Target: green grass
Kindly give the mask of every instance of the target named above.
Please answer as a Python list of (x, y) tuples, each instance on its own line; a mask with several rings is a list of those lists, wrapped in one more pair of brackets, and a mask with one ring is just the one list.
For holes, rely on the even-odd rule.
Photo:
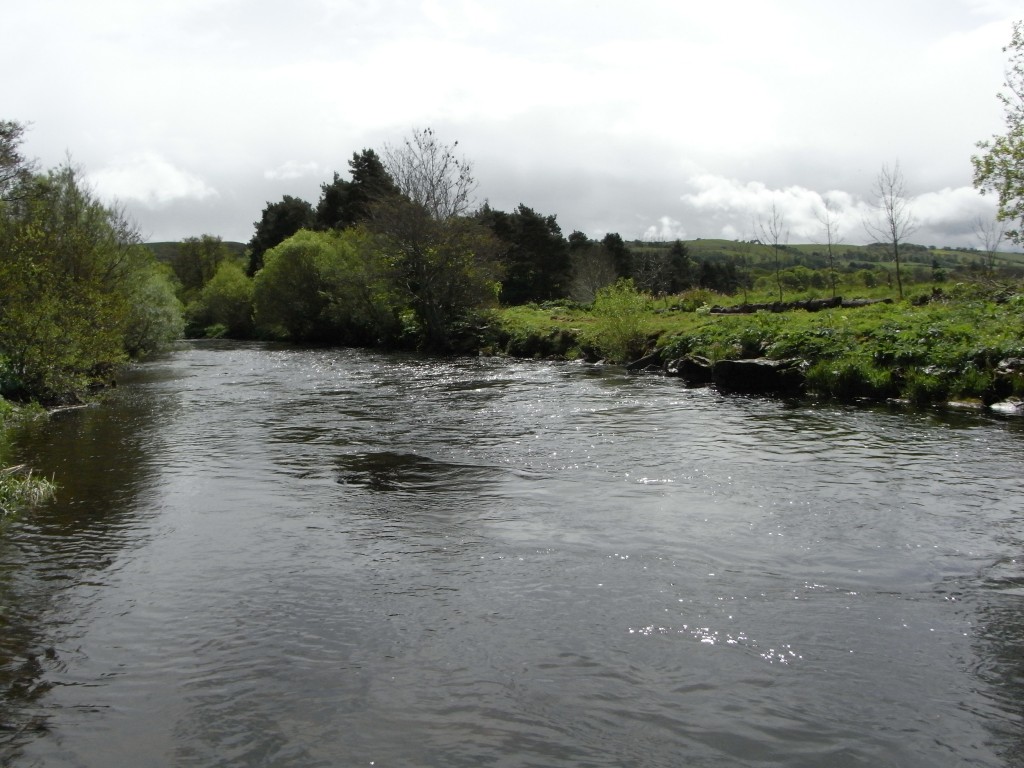
[[(942, 295), (920, 306), (911, 301), (914, 296), (931, 293), (930, 286), (914, 286), (903, 302), (811, 312), (801, 310), (735, 315), (709, 314), (710, 304), (739, 304), (739, 298), (701, 293), (653, 299), (638, 324), (649, 349), (660, 349), (665, 360), (693, 353), (714, 360), (764, 356), (776, 359), (801, 358), (810, 364), (806, 383), (811, 393), (839, 399), (900, 397), (919, 404), (963, 399), (989, 402), (1024, 393), (1024, 378), (1019, 374), (997, 376), (998, 363), (1007, 358), (1024, 357), (1024, 290), (1007, 297), (1005, 289), (996, 291), (975, 285), (946, 286)], [(573, 305), (534, 305), (500, 310), (498, 318), (509, 339), (517, 340), (503, 351), (537, 357), (577, 355), (596, 334), (600, 320), (586, 308)], [(795, 294), (784, 298), (791, 300), (807, 297)]]
[(57, 487), (52, 480), (39, 476), (22, 466), (0, 469), (0, 521), (8, 517), (46, 502), (54, 496)]
[[(9, 517), (51, 499), (57, 487), (52, 480), (41, 477), (23, 465), (8, 467), (0, 467), (0, 522)], [(37, 404), (17, 406), (0, 396), (0, 443), (6, 444), (4, 440), (4, 429), (17, 419), (35, 418), (46, 412)]]

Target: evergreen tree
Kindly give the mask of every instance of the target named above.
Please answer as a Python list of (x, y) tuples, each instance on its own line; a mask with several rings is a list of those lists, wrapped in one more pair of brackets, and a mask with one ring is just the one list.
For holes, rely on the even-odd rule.
[(260, 221), (254, 223), (256, 230), (249, 244), (250, 258), (248, 274), (252, 276), (263, 267), (264, 254), (269, 250), (300, 230), (312, 227), (315, 221), (314, 209), (308, 202), (286, 194), (281, 201), (276, 203), (268, 203), (262, 213)]

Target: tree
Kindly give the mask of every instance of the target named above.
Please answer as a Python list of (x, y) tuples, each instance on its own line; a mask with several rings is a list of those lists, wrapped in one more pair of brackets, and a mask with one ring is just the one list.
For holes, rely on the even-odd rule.
[(224, 336), (239, 339), (251, 338), (253, 331), (253, 279), (248, 277), (242, 267), (236, 260), (222, 260), (212, 277), (204, 284), (198, 297), (188, 308), (190, 334), (212, 337)]
[(631, 276), (632, 271), (632, 256), (630, 251), (618, 233), (607, 233), (600, 243), (610, 257), (616, 270), (618, 276), (623, 278)]
[(996, 255), (1001, 244), (1006, 235), (1006, 223), (997, 217), (988, 220), (978, 217), (974, 223), (974, 233), (985, 254), (986, 268), (990, 273), (994, 272)]
[(181, 332), (181, 310), (166, 272), (143, 245), (135, 227), (122, 209), (102, 204), (80, 181), (77, 169), (68, 164), (44, 174), (19, 181), (11, 197), (15, 202), (0, 206), (0, 390), (52, 401), (75, 397), (80, 390), (130, 357), (155, 349)]
[(1024, 243), (1024, 20), (1013, 23), (1011, 41), (1003, 50), (1009, 59), (1004, 86), (1006, 90), (997, 96), (1004, 108), (1004, 117), (1007, 129), (1005, 134), (977, 144), (982, 153), (971, 157), (974, 170), (973, 184), (982, 194), (995, 193), (998, 199), (997, 218), (1012, 225), (1005, 235), (1016, 244)]
[(400, 193), (379, 157), (372, 149), (365, 149), (360, 153), (354, 153), (349, 163), (351, 181), (344, 180), (336, 172), (331, 183), (321, 185), (321, 197), (315, 210), (315, 221), (317, 229), (346, 229), (370, 218), (372, 205), (378, 201)]
[(834, 203), (830, 199), (826, 198), (822, 209), (816, 212), (816, 216), (822, 225), (827, 245), (827, 255), (829, 267), (829, 279), (833, 299), (836, 295), (835, 247), (839, 244), (840, 233), (838, 227), (838, 218)]
[(254, 278), (255, 319), (260, 332), (268, 336), (296, 341), (314, 341), (348, 345), (379, 345), (397, 342), (400, 331), (400, 315), (405, 308), (391, 272), (392, 265), (379, 237), (361, 225), (341, 231), (300, 231), (267, 253), (265, 267)]
[(250, 251), (249, 276), (254, 275), (263, 265), (264, 254), (301, 229), (312, 227), (315, 220), (313, 208), (308, 202), (286, 194), (281, 201), (276, 203), (268, 203), (262, 213), (260, 221), (254, 223), (256, 230), (249, 244)]
[(692, 278), (691, 273), (692, 263), (687, 246), (678, 239), (673, 242), (669, 250), (668, 259), (669, 277), (667, 292), (671, 294), (679, 293), (692, 285)]
[(582, 232), (573, 232), (568, 239), (568, 248), (572, 270), (572, 278), (570, 286), (570, 295), (573, 300), (583, 303), (592, 303), (601, 289), (615, 282), (619, 277), (612, 258), (606, 249), (599, 244), (589, 240)]
[(870, 236), (885, 245), (888, 255), (895, 265), (899, 299), (903, 299), (903, 291), (900, 256), (900, 248), (918, 227), (907, 196), (904, 178), (898, 162), (894, 166), (884, 165), (876, 178), (873, 190), (877, 209), (875, 219), (865, 219), (864, 225)]
[(772, 249), (776, 280), (779, 294), (779, 301), (783, 301), (783, 286), (781, 275), (780, 251), (788, 244), (789, 233), (786, 227), (784, 216), (778, 212), (776, 204), (773, 200), (769, 219), (758, 222), (762, 239)]
[(431, 128), (415, 130), (400, 146), (384, 145), (383, 165), (400, 193), (422, 208), (434, 219), (440, 221), (467, 214), (473, 203), (473, 197), (477, 184), (472, 174), (472, 164), (464, 158), (456, 156), (457, 141), (449, 145), (440, 142)]
[(452, 350), (458, 343), (459, 329), (467, 325), (475, 312), (496, 302), (499, 286), (500, 269), (497, 257), (501, 248), (493, 235), (479, 220), (456, 216), (440, 219), (424, 206), (407, 198), (393, 198), (377, 204), (374, 208), (372, 227), (379, 235), (381, 248), (387, 261), (390, 284), (405, 305), (409, 307), (416, 322), (420, 346), (431, 351), (443, 352)]
[(492, 209), (486, 204), (477, 217), (505, 246), (505, 273), (501, 288), (501, 302), (506, 305), (518, 305), (533, 301), (542, 301), (563, 298), (569, 295), (572, 276), (572, 265), (568, 246), (554, 215), (544, 216), (521, 203), (512, 214)]
[(330, 238), (328, 234), (305, 230), (301, 230), (266, 252), (262, 269), (254, 277), (254, 299), (256, 324), (269, 336), (296, 341), (324, 340), (323, 312), (328, 303), (322, 276), (322, 265), (329, 257)]
[(170, 261), (171, 268), (182, 287), (183, 300), (187, 302), (195, 297), (199, 292), (214, 276), (222, 263), (233, 258), (231, 251), (219, 236), (205, 234), (199, 237), (187, 237), (180, 243)]
[(23, 124), (13, 121), (0, 121), (0, 202), (10, 200), (13, 196), (14, 191), (19, 189), (24, 190), (27, 183), (31, 178), (35, 168), (34, 162), (29, 161), (22, 155), (19, 147), (22, 141), (25, 128)]

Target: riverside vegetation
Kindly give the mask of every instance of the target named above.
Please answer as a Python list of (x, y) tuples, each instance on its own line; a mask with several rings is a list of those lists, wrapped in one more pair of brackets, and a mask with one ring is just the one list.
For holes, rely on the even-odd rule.
[[(672, 360), (713, 367), (729, 360), (782, 360), (799, 372), (799, 391), (837, 399), (902, 398), (918, 404), (970, 399), (987, 405), (1024, 395), (1024, 257), (998, 250), (1003, 240), (1024, 244), (1024, 230), (1008, 228), (1024, 216), (1024, 24), (1015, 23), (1005, 95), (1007, 134), (979, 144), (974, 184), (999, 198), (997, 220), (979, 227), (980, 249), (925, 247), (908, 242), (914, 223), (899, 166), (884, 166), (877, 180), (877, 219), (866, 228), (883, 240), (866, 246), (841, 246), (833, 209), (819, 211), (824, 245), (789, 245), (785, 219), (773, 204), (756, 240), (627, 244), (614, 232), (597, 241), (578, 231), (564, 237), (556, 219), (521, 204), (511, 213), (473, 204), (476, 183), (470, 163), (428, 129), (413, 132), (402, 144), (352, 154), (348, 180), (335, 172), (316, 205), (291, 196), (265, 206), (248, 246), (205, 235), (178, 243), (144, 245), (125, 210), (100, 202), (69, 163), (42, 174), (20, 151), (24, 125), (0, 120), (0, 398), (56, 404), (80, 403), (86, 392), (109, 381), (117, 367), (168, 345), (179, 336), (276, 339), (293, 342), (423, 350), (432, 353), (480, 353), (598, 359), (624, 364), (646, 356), (670, 370)], [(27, 474), (6, 471), (0, 484), (24, 487), (28, 501), (46, 487)], [(799, 308), (793, 301), (828, 300)], [(759, 311), (730, 313), (740, 304)]]

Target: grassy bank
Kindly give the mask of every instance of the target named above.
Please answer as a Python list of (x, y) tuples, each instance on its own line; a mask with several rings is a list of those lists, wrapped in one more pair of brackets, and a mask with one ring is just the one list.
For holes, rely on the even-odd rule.
[[(518, 356), (604, 359), (621, 364), (657, 351), (664, 361), (690, 355), (713, 361), (752, 358), (805, 360), (807, 393), (841, 400), (902, 398), (915, 403), (973, 400), (988, 404), (1024, 394), (1024, 361), (1024, 339), (1024, 291), (1020, 286), (959, 284), (923, 288), (903, 301), (823, 310), (758, 311), (750, 314), (718, 314), (713, 308), (737, 305), (741, 299), (697, 292), (659, 299), (640, 296), (633, 306), (624, 306), (620, 298), (612, 311), (601, 312), (600, 298), (592, 308), (576, 305), (525, 306), (502, 309), (497, 317), (501, 330), (497, 351)], [(784, 297), (789, 302), (808, 298), (807, 294)], [(882, 297), (862, 294), (848, 299)], [(749, 296), (751, 303), (762, 297)]]
[[(24, 510), (38, 505), (52, 498), (56, 488), (52, 480), (40, 476), (24, 465), (10, 466), (0, 466), (0, 522)], [(0, 444), (4, 443), (8, 426), (18, 419), (36, 417), (44, 411), (37, 406), (18, 407), (0, 397)]]

